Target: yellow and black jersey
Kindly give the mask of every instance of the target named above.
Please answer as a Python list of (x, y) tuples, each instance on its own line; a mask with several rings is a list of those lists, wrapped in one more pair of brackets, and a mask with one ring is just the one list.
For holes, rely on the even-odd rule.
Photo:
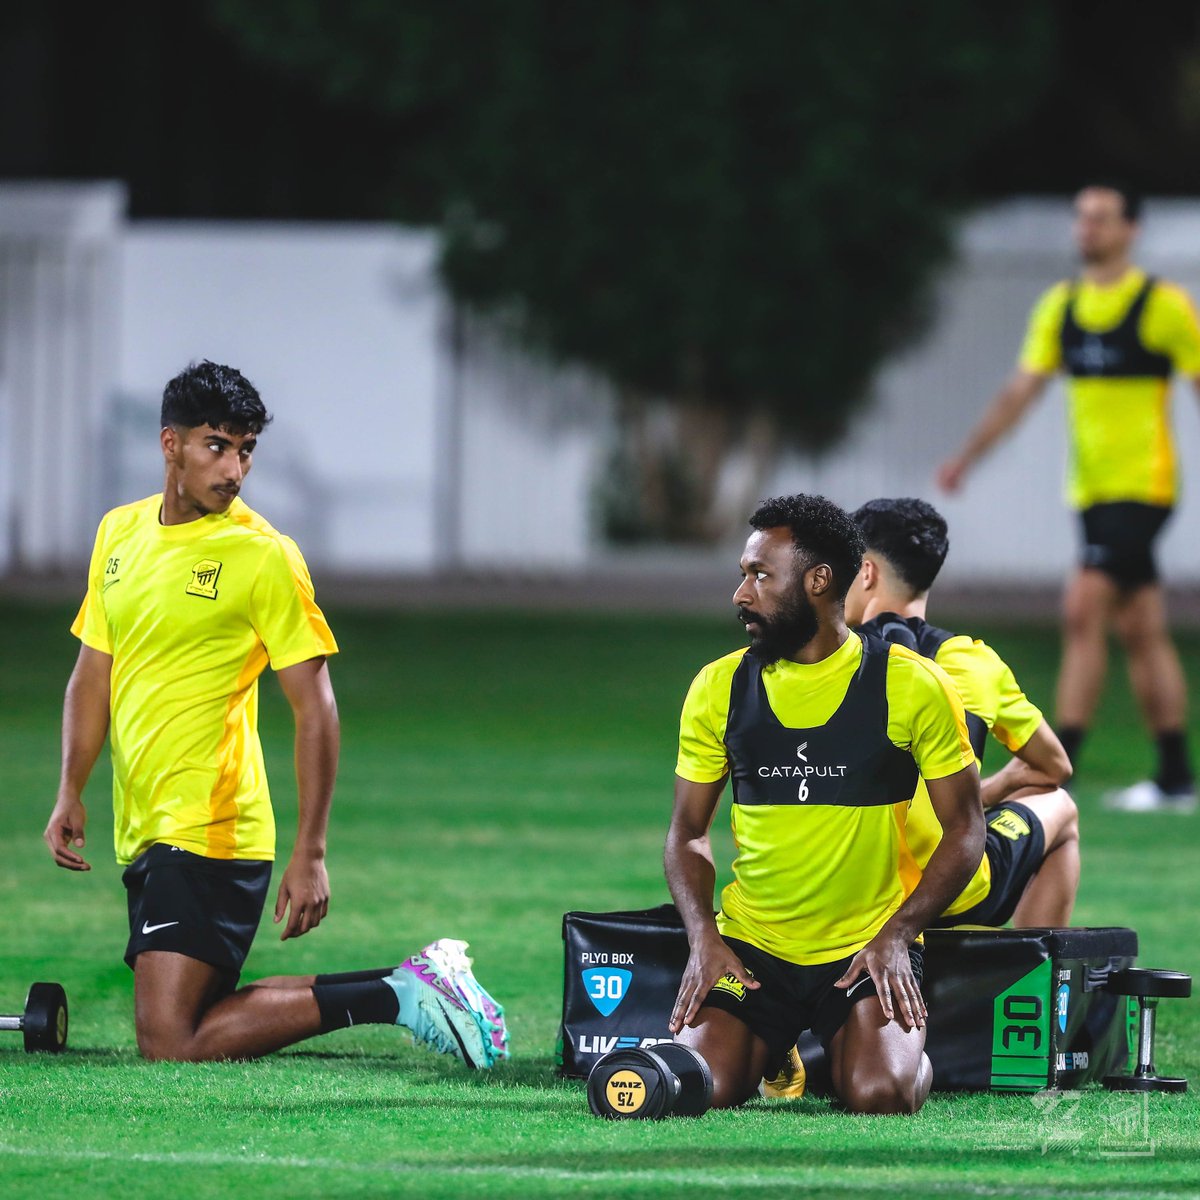
[(128, 864), (154, 843), (167, 843), (212, 859), (273, 859), (275, 828), (257, 729), (258, 677), (268, 664), (277, 670), (338, 651), (332, 633), (316, 603), (308, 570), (298, 548), (237, 498), (226, 512), (167, 527), (159, 523), (160, 495), (109, 511), (100, 524), (91, 560), (87, 593), (71, 630), (85, 645), (112, 656), (110, 740), (114, 775), (114, 830), (117, 861)]
[(974, 763), (960, 699), (939, 667), (904, 648), (862, 639), (852, 632), (834, 654), (814, 665), (782, 660), (761, 668), (740, 651), (709, 664), (693, 681), (682, 711), (677, 774), (688, 782), (712, 783), (733, 775), (732, 827), (737, 848), (733, 883), (723, 890), (718, 924), (721, 931), (795, 964), (819, 964), (851, 955), (867, 943), (905, 900), (914, 871), (902, 869), (903, 825), (916, 775), (937, 780)]
[[(941, 630), (918, 618), (902, 619), (895, 614), (883, 612), (859, 630), (920, 652), (933, 660), (949, 678), (962, 701), (977, 758), (982, 759), (988, 732), (1010, 752), (1020, 751), (1042, 722), (1043, 714), (1023, 693), (1008, 665), (983, 641)], [(919, 873), (923, 871), (943, 835), (923, 781), (918, 787), (907, 816), (905, 835), (911, 863)], [(970, 882), (944, 913), (949, 916), (971, 909), (987, 895), (991, 884), (990, 863), (986, 853)], [(911, 891), (919, 875), (907, 881)]]
[(1021, 369), (1040, 375), (1066, 371), (1070, 438), (1067, 498), (1073, 508), (1084, 509), (1096, 504), (1127, 501), (1170, 507), (1178, 496), (1178, 471), (1169, 410), (1169, 377), (1173, 373), (1200, 377), (1200, 323), (1188, 294), (1175, 284), (1148, 279), (1143, 271), (1132, 267), (1119, 281), (1103, 287), (1085, 280), (1060, 282), (1044, 293), (1033, 309), (1020, 358)]

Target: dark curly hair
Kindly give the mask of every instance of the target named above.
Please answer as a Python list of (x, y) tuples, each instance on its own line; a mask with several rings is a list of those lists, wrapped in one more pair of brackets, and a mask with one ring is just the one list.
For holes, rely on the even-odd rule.
[(1116, 192), (1121, 198), (1123, 219), (1128, 222), (1135, 223), (1140, 221), (1144, 211), (1144, 200), (1142, 194), (1136, 190), (1125, 180), (1113, 178), (1090, 178), (1077, 189), (1077, 193), (1087, 190), (1106, 190)]
[(787, 527), (798, 554), (805, 562), (804, 570), (818, 563), (825, 563), (831, 568), (835, 591), (839, 599), (844, 598), (861, 566), (864, 545), (862, 535), (856, 523), (846, 511), (825, 497), (819, 495), (798, 494), (768, 499), (761, 503), (749, 519), (750, 526), (757, 530)]
[(239, 371), (231, 367), (205, 360), (191, 365), (169, 381), (164, 390), (161, 409), (161, 425), (190, 428), (206, 425), (237, 434), (258, 434), (271, 420), (257, 390)]
[(853, 517), (862, 531), (867, 549), (884, 557), (915, 596), (927, 592), (935, 580), (946, 557), (949, 547), (947, 523), (938, 511), (925, 501), (914, 498), (881, 498), (867, 502), (854, 512)]

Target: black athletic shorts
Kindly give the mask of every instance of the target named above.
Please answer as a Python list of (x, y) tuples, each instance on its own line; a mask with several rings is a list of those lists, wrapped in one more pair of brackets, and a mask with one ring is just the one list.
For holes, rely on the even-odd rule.
[(1083, 535), (1082, 567), (1101, 570), (1123, 588), (1133, 588), (1156, 582), (1158, 575), (1154, 554), (1154, 542), (1172, 513), (1173, 508), (1133, 502), (1116, 502), (1095, 505), (1080, 512)]
[[(733, 1014), (767, 1043), (771, 1062), (789, 1051), (803, 1030), (810, 1029), (828, 1051), (831, 1040), (846, 1021), (854, 1004), (878, 993), (873, 980), (865, 974), (847, 990), (833, 985), (845, 972), (853, 956), (818, 965), (798, 965), (779, 958), (737, 938), (725, 937), (725, 941), (762, 987), (750, 990), (730, 976), (721, 978), (702, 1003)], [(923, 949), (915, 944), (908, 949), (914, 975), (919, 985), (923, 975)]]
[(1010, 920), (1028, 883), (1040, 867), (1045, 855), (1045, 834), (1041, 821), (1031, 809), (1017, 801), (1006, 801), (986, 811), (986, 852), (991, 868), (991, 883), (988, 893), (978, 904), (963, 912), (943, 918), (935, 924), (942, 927), (961, 925), (1003, 926)]
[(141, 951), (156, 950), (176, 952), (223, 969), (235, 985), (258, 927), (270, 881), (272, 862), (210, 859), (166, 844), (156, 844), (139, 856), (122, 874), (127, 893), (130, 935), (124, 961), (132, 968)]

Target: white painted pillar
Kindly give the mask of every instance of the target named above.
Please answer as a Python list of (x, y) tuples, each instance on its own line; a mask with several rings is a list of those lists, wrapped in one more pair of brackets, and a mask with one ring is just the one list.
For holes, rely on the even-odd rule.
[(117, 365), (118, 251), (126, 209), (126, 189), (118, 182), (57, 183), (0, 183), (0, 571), (48, 572), (77, 567), (88, 555), (98, 513), (97, 466), (105, 437), (101, 416), (115, 387)]

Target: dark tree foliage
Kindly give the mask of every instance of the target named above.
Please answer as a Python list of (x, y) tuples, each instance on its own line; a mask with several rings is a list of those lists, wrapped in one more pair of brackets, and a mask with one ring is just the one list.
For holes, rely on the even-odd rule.
[(1064, 194), (1095, 176), (1128, 179), (1148, 195), (1200, 195), (1200, 5), (1193, 0), (1159, 0), (1145, 5), (1126, 0), (1058, 0), (1053, 9), (1052, 45), (1046, 86), (1026, 118), (997, 136), (977, 160), (966, 182), (981, 197), (1019, 192)]
[(729, 414), (767, 413), (786, 436), (809, 450), (828, 444), (844, 431), (878, 363), (919, 328), (930, 281), (947, 253), (948, 220), (965, 197), (961, 178), (983, 144), (1027, 113), (1043, 85), (1051, 15), (1037, 0), (1002, 3), (770, 0), (736, 5), (708, 0), (457, 0), (342, 0), (336, 7), (297, 0), (213, 0), (216, 17), (245, 50), (299, 76), (320, 79), (329, 96), (405, 120), (422, 134), (405, 146), (379, 145), (378, 154), (414, 155), (443, 195), (444, 273), (457, 298), (503, 315), (527, 344), (598, 369), (628, 392)]
[(414, 169), (402, 174), (391, 167), (391, 156), (369, 157), (359, 147), (401, 142), (411, 134), (403, 121), (390, 120), (371, 105), (334, 105), (311, 82), (264, 68), (259, 58), (239, 53), (199, 0), (108, 0), (96, 6), (65, 0), (6, 0), (0, 12), (0, 178), (119, 178), (127, 183), (134, 217), (380, 219), (394, 212), (396, 193), (405, 195), (410, 220), (435, 220), (441, 211), (440, 193)]

